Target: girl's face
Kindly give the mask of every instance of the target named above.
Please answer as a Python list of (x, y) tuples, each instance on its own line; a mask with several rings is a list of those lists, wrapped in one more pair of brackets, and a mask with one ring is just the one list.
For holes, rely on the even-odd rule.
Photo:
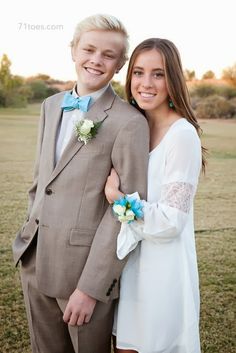
[(141, 109), (148, 111), (153, 111), (165, 106), (168, 107), (168, 93), (166, 83), (163, 60), (161, 54), (156, 49), (152, 49), (143, 52), (138, 55), (134, 63), (131, 79), (131, 90), (132, 96), (135, 100)]

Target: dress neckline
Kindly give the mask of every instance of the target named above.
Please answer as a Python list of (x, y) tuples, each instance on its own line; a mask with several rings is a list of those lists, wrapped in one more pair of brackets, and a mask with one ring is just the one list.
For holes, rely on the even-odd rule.
[(180, 118), (178, 119), (174, 122), (171, 124), (169, 128), (165, 134), (162, 138), (160, 142), (149, 152), (149, 155), (151, 155), (154, 151), (158, 149), (163, 142), (170, 131), (177, 123), (183, 120), (187, 120), (184, 118)]

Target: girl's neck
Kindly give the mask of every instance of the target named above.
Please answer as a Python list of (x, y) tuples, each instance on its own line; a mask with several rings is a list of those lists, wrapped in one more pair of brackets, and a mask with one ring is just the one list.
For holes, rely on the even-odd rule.
[(160, 108), (156, 110), (150, 111), (145, 111), (149, 125), (150, 128), (160, 129), (165, 128), (169, 126), (174, 122), (180, 118), (180, 117), (176, 112), (171, 109), (167, 107), (163, 107), (165, 108)]
[(160, 144), (161, 141), (169, 129), (172, 124), (176, 121), (181, 118), (177, 113), (168, 107), (163, 107), (165, 108), (161, 108), (151, 111), (147, 111), (145, 112), (147, 117), (148, 122), (150, 131), (150, 150), (153, 150), (156, 146)]

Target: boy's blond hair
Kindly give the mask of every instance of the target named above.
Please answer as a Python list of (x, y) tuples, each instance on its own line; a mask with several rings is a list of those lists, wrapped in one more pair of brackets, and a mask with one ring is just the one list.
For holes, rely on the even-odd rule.
[(96, 15), (90, 16), (78, 23), (75, 29), (74, 35), (72, 40), (70, 44), (72, 48), (76, 47), (82, 33), (91, 31), (95, 30), (99, 30), (112, 31), (117, 32), (122, 34), (124, 38), (124, 47), (122, 55), (122, 60), (124, 64), (128, 59), (128, 51), (129, 47), (128, 38), (128, 34), (125, 27), (124, 26), (116, 17), (109, 15), (102, 14), (98, 14)]

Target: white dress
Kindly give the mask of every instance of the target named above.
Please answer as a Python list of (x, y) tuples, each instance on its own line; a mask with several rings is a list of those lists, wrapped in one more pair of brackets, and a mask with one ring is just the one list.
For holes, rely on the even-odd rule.
[(148, 201), (144, 203), (144, 221), (135, 221), (129, 224), (122, 224), (117, 243), (117, 254), (120, 259), (125, 257), (132, 250), (122, 274), (120, 296), (114, 322), (113, 332), (117, 337), (117, 348), (133, 349), (141, 353), (200, 353), (199, 326), (199, 286), (193, 222), (193, 200), (196, 190), (201, 167), (201, 144), (195, 129), (186, 119), (182, 118), (173, 123), (160, 143), (150, 154), (148, 172)]

